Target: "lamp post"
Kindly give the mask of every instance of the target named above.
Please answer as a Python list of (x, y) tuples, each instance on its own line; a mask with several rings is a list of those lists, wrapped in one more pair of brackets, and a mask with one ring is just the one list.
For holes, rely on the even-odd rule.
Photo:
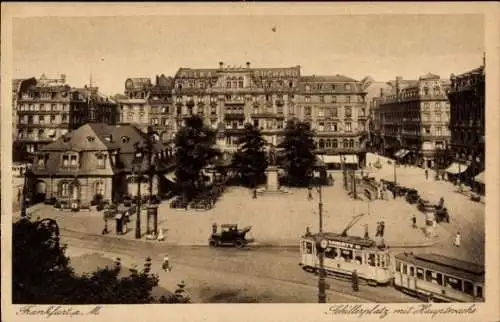
[(141, 171), (143, 156), (143, 150), (139, 145), (135, 145), (135, 149), (133, 163), (133, 173), (135, 167), (135, 175), (131, 176), (137, 180), (137, 205), (136, 203), (137, 211), (135, 236), (136, 240), (141, 238), (141, 184), (142, 180)]
[[(319, 264), (320, 270), (319, 269), (318, 291), (318, 303), (326, 303), (326, 284), (325, 280), (324, 257), (324, 246), (317, 248), (320, 250), (318, 255), (319, 257)], [(323, 210), (322, 195), (322, 191), (321, 184), (318, 184), (319, 204), (318, 203), (319, 211), (319, 233), (321, 234), (323, 231)]]
[(24, 172), (24, 178), (22, 194), (21, 216), (22, 218), (27, 217), (27, 207), (28, 181), (29, 170), (27, 167), (26, 170)]

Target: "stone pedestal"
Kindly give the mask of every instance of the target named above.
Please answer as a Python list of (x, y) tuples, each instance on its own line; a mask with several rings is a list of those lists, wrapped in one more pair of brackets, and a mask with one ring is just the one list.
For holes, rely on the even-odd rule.
[(279, 168), (274, 166), (269, 166), (266, 170), (267, 179), (266, 188), (267, 191), (278, 191), (279, 189), (279, 185), (278, 174)]

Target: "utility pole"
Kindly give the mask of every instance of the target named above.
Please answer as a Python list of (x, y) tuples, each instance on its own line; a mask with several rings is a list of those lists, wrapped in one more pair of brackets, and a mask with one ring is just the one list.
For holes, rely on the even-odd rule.
[(141, 236), (141, 181), (140, 170), (138, 170), (136, 174), (137, 186), (137, 205), (136, 203), (137, 208), (136, 229), (135, 234), (135, 238), (140, 240)]
[[(325, 280), (324, 257), (324, 249), (320, 248), (319, 251), (319, 266), (320, 266), (318, 286), (318, 303), (326, 303), (326, 284)], [(319, 229), (320, 235), (323, 231), (323, 212), (322, 193), (322, 189), (320, 184), (318, 188), (319, 196)]]

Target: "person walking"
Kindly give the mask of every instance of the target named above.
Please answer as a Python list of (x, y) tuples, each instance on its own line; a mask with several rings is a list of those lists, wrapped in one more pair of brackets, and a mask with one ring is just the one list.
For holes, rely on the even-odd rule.
[(312, 188), (310, 185), (308, 188), (308, 200), (311, 200), (312, 198)]
[(352, 280), (352, 288), (354, 292), (358, 292), (359, 290), (359, 279), (357, 274), (357, 270), (355, 269), (354, 269), (351, 276)]
[(168, 254), (166, 254), (163, 259), (162, 267), (165, 272), (170, 272), (171, 270), (171, 268), (169, 264), (169, 258)]
[(383, 221), (381, 222), (380, 223), (380, 236), (383, 237), (384, 237), (385, 226), (385, 222)]
[(460, 232), (457, 232), (454, 243), (455, 248), (456, 247), (460, 247), (461, 245), (461, 236)]
[(412, 226), (414, 229), (417, 228), (416, 221), (416, 217), (414, 213), (412, 216)]
[(428, 174), (429, 176), (428, 169), (425, 169), (425, 176), (427, 181), (428, 179)]
[(217, 223), (214, 222), (212, 225), (212, 233), (215, 234), (217, 233), (217, 227), (218, 229)]
[(365, 239), (369, 239), (369, 237), (368, 224), (365, 224), (364, 227), (364, 237)]

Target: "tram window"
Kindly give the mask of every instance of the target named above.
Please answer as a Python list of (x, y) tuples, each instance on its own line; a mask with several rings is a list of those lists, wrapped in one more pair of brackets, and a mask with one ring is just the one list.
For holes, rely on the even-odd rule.
[(402, 269), (402, 273), (406, 275), (407, 273), (407, 264), (403, 264)]
[(477, 297), (481, 297), (482, 299), (483, 295), (483, 290), (482, 286), (476, 286), (476, 295)]
[(371, 266), (375, 266), (375, 254), (371, 253), (368, 256), (368, 264)]
[(353, 257), (353, 252), (351, 250), (341, 249), (341, 257), (347, 262), (348, 262), (352, 261)]
[(445, 276), (444, 281), (445, 279), (445, 286), (449, 288), (456, 289), (454, 290), (462, 291), (462, 281), (460, 280), (449, 276)]
[(420, 279), (424, 279), (424, 270), (421, 268), (417, 268), (416, 273), (417, 278)]
[(414, 275), (414, 267), (412, 266), (410, 266), (409, 270), (410, 274), (409, 274), (412, 278)]
[(395, 267), (396, 265), (396, 270), (397, 272), (401, 272), (401, 262), (397, 261), (396, 260), (396, 264)]
[(312, 254), (312, 243), (308, 242), (305, 242), (305, 250), (307, 254)]
[(464, 280), (463, 289), (464, 293), (465, 293), (469, 295), (474, 295), (474, 291), (473, 284), (471, 282)]
[(382, 267), (386, 267), (385, 260), (385, 256), (383, 255), (379, 255), (379, 264), (380, 262), (379, 266)]
[(425, 280), (429, 282), (433, 281), (432, 280), (432, 271), (428, 270), (426, 270), (425, 273)]
[(358, 265), (359, 263), (359, 265), (363, 264), (362, 255), (362, 253), (360, 252), (355, 252), (354, 257), (354, 258)]
[(335, 248), (328, 248), (325, 252), (325, 257), (328, 258), (333, 259), (337, 256), (337, 252)]

